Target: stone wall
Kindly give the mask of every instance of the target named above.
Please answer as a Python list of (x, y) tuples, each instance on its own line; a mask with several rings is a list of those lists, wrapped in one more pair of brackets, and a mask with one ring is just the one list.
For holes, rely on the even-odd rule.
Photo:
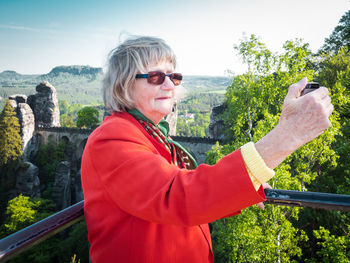
[(189, 137), (173, 136), (172, 138), (186, 148), (196, 159), (199, 165), (205, 162), (205, 157), (207, 152), (216, 144), (217, 140), (209, 138)]

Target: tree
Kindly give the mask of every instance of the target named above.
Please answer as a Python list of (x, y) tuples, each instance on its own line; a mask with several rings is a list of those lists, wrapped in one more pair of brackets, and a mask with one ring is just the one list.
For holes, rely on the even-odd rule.
[[(30, 198), (26, 196), (20, 195), (9, 201), (6, 210), (7, 217), (2, 227), (2, 237), (7, 236), (51, 215), (54, 211), (55, 205), (50, 200), (39, 198)], [(61, 241), (54, 236), (37, 245), (29, 250), (11, 259), (11, 262), (15, 263), (24, 262), (34, 262), (38, 263), (51, 262), (59, 262), (58, 260), (64, 253), (57, 248), (57, 244)]]
[[(224, 145), (217, 145), (208, 155), (208, 161), (212, 164), (220, 158), (249, 141), (256, 142), (270, 131), (277, 124), (283, 101), (288, 89), (289, 85), (305, 77), (312, 81), (315, 72), (308, 68), (309, 62), (312, 58), (308, 45), (304, 44), (300, 40), (288, 41), (284, 44), (284, 52), (280, 55), (271, 53), (261, 41), (253, 35), (249, 39), (245, 39), (236, 47), (244, 62), (248, 64), (248, 73), (235, 77), (231, 85), (227, 88), (226, 101), (227, 109), (224, 113), (226, 125), (229, 129), (227, 137), (231, 141)], [(213, 245), (217, 262), (286, 262), (301, 257), (303, 252), (300, 246), (309, 238), (302, 229), (299, 229), (297, 221), (300, 208), (295, 208), (267, 205), (264, 212), (255, 207), (244, 210), (240, 216), (219, 220), (213, 224)], [(339, 124), (336, 113), (332, 118), (332, 127), (326, 131), (323, 135), (301, 148), (275, 169), (276, 175), (269, 182), (273, 188), (296, 190), (306, 190), (319, 174), (319, 166), (327, 162), (331, 166), (335, 165), (337, 156), (330, 146), (335, 140), (335, 135), (339, 133)]]
[(77, 123), (77, 127), (82, 128), (94, 128), (98, 125), (99, 121), (99, 112), (95, 108), (88, 106), (78, 111)]
[[(80, 222), (71, 227), (70, 230), (67, 230), (60, 235), (56, 235), (48, 239), (11, 259), (11, 263), (19, 263), (26, 262), (41, 263), (52, 262), (63, 263), (70, 262), (70, 257), (76, 254), (81, 262), (89, 262), (88, 253), (87, 231), (85, 222)], [(0, 227), (0, 238), (7, 236), (51, 215), (55, 212), (55, 205), (51, 200), (40, 198), (31, 198), (23, 195), (19, 195), (8, 202), (6, 209), (6, 219)]]
[(350, 253), (349, 249), (350, 243), (350, 225), (348, 225), (347, 232), (343, 236), (339, 236), (331, 235), (329, 230), (325, 229), (324, 227), (320, 227), (320, 229), (314, 231), (315, 236), (319, 241), (318, 243), (321, 247), (320, 251), (317, 251), (317, 255), (318, 255), (322, 258), (322, 262), (350, 262)]
[(7, 99), (6, 103), (2, 112), (0, 115), (0, 166), (6, 164), (10, 161), (15, 161), (18, 157), (22, 155), (22, 142), (20, 134), (20, 126), (19, 121), (11, 105), (9, 100)]
[[(350, 194), (350, 165), (349, 161), (350, 151), (350, 54), (346, 48), (341, 48), (336, 52), (330, 52), (322, 55), (319, 62), (320, 64), (317, 81), (328, 87), (332, 96), (332, 102), (337, 111), (335, 115), (340, 123), (339, 133), (335, 136), (336, 141), (332, 143), (332, 148), (339, 156), (336, 161), (337, 166), (332, 166), (325, 162), (318, 170), (318, 175), (309, 187), (309, 191), (345, 194)], [(350, 218), (348, 213), (344, 213), (337, 211), (324, 211), (309, 209), (303, 209), (299, 215), (298, 225), (303, 228), (309, 237), (309, 242), (304, 244), (304, 258), (315, 258), (315, 262), (350, 262), (350, 255), (346, 253), (346, 245), (342, 245), (344, 238), (348, 240), (349, 236)], [(349, 257), (347, 261), (343, 260), (342, 256)], [(318, 248), (312, 250), (311, 247)]]
[(67, 100), (59, 100), (59, 107), (61, 116), (63, 114), (68, 114), (69, 110), (69, 104)]
[(27, 196), (19, 195), (8, 202), (8, 205), (6, 210), (6, 214), (8, 217), (4, 225), (6, 229), (7, 234), (9, 234), (18, 231), (23, 228), (50, 215), (53, 211), (54, 206), (51, 201), (44, 199), (37, 198), (35, 199), (31, 199)]
[(76, 125), (73, 119), (73, 117), (66, 114), (62, 114), (60, 117), (60, 121), (61, 127), (76, 127)]
[(321, 51), (327, 52), (331, 51), (336, 52), (342, 47), (347, 47), (350, 51), (350, 10), (343, 15), (338, 24), (333, 31), (329, 38), (325, 39), (325, 43), (322, 48)]

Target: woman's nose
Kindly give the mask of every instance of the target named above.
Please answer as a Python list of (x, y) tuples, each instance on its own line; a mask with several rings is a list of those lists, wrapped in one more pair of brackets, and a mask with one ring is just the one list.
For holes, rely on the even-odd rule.
[(166, 89), (174, 89), (175, 86), (173, 82), (172, 81), (169, 76), (166, 76), (164, 81), (161, 87), (161, 88)]

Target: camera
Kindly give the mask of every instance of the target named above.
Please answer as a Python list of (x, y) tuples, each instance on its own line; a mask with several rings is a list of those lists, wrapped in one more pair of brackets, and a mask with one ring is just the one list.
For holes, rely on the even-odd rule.
[(307, 84), (304, 90), (301, 92), (301, 96), (302, 96), (319, 88), (320, 86), (320, 84), (316, 82), (311, 82), (307, 83)]

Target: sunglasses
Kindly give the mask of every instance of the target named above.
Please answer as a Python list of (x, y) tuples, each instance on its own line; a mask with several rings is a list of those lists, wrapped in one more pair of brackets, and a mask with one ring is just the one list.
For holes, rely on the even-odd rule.
[(175, 86), (180, 85), (182, 78), (182, 74), (178, 73), (165, 74), (164, 72), (158, 71), (153, 71), (146, 74), (136, 74), (136, 79), (141, 78), (147, 78), (147, 82), (151, 84), (158, 85), (162, 84), (164, 81), (166, 76), (168, 76)]

